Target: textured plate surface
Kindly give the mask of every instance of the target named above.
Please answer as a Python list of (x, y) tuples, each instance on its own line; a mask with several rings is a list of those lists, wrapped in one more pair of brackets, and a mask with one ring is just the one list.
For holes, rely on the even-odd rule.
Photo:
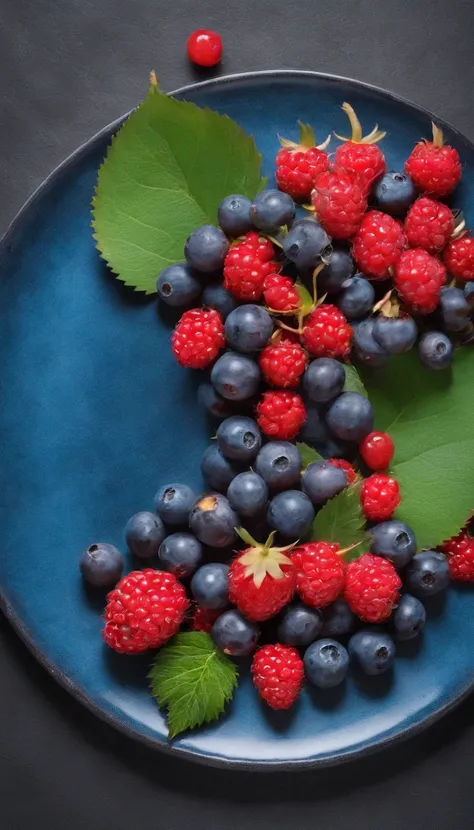
[[(248, 678), (244, 677), (227, 717), (214, 726), (190, 733), (168, 745), (164, 721), (146, 689), (147, 658), (126, 658), (107, 652), (100, 639), (100, 607), (83, 590), (77, 567), (78, 553), (93, 540), (111, 541), (123, 547), (122, 530), (127, 518), (138, 510), (151, 508), (154, 491), (171, 480), (186, 480), (200, 487), (199, 462), (211, 432), (195, 401), (195, 380), (173, 363), (169, 349), (170, 321), (159, 315), (155, 301), (133, 294), (110, 276), (94, 248), (90, 226), (90, 204), (98, 168), (117, 123), (108, 128), (65, 162), (30, 200), (2, 241), (0, 292), (0, 390), (1, 410), (0, 522), (1, 532), (0, 586), (2, 606), (23, 639), (49, 671), (92, 710), (121, 729), (160, 748), (207, 763), (268, 767), (335, 763), (379, 747), (425, 726), (461, 699), (474, 685), (474, 591), (455, 589), (429, 609), (429, 622), (422, 644), (401, 647), (393, 675), (363, 683), (351, 678), (344, 689), (329, 694), (305, 692), (294, 712), (274, 716), (260, 707)], [(278, 134), (296, 138), (296, 120), (312, 123), (321, 141), (332, 129), (343, 133), (348, 129), (339, 105), (348, 99), (369, 131), (376, 121), (389, 133), (383, 144), (390, 168), (399, 170), (416, 141), (430, 133), (430, 115), (385, 93), (354, 82), (307, 73), (278, 72), (235, 77), (187, 87), (176, 95), (228, 114), (254, 135), (264, 158), (264, 173), (272, 178)], [(474, 221), (474, 146), (445, 124), (446, 139), (460, 151), (465, 173), (456, 200), (471, 227)]]

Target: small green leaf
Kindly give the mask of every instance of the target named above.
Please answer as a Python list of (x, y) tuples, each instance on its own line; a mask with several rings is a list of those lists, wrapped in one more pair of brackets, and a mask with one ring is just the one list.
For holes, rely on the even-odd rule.
[(249, 532), (243, 527), (235, 528), (238, 535), (244, 542), (253, 547), (258, 544)]
[(346, 377), (343, 392), (356, 392), (368, 398), (368, 393), (360, 376), (355, 366), (348, 364), (344, 364), (344, 369)]
[[(363, 541), (365, 520), (360, 503), (360, 483), (356, 482), (342, 491), (322, 507), (314, 519), (312, 533), (312, 539), (338, 543), (341, 548), (347, 548)], [(357, 558), (363, 553), (363, 549), (358, 548), (347, 553), (345, 557), (348, 561), (353, 558)]]
[(310, 464), (316, 461), (323, 461), (324, 459), (315, 449), (306, 443), (302, 443), (296, 442), (296, 446), (299, 452), (302, 459), (303, 465), (303, 470), (307, 468), (309, 464)]
[(170, 739), (187, 729), (193, 728), (216, 719), (222, 714), (226, 705), (232, 698), (238, 675), (236, 665), (221, 652), (217, 650), (210, 636), (203, 632), (185, 632), (177, 635), (157, 653), (149, 674), (151, 694), (156, 698), (159, 706), (168, 709), (168, 726)]
[(303, 316), (307, 316), (311, 311), (314, 304), (312, 296), (304, 285), (298, 282), (294, 286), (299, 298), (300, 304), (299, 308), (300, 312)]
[(299, 144), (303, 147), (311, 148), (315, 146), (316, 142), (314, 131), (312, 127), (308, 124), (305, 124), (299, 121)]

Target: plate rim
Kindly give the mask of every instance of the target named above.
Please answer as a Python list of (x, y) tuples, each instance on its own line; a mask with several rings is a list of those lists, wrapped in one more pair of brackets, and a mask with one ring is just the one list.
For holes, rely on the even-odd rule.
[[(462, 703), (474, 688), (474, 673), (457, 695), (447, 701), (433, 712), (393, 734), (369, 741), (359, 748), (343, 750), (317, 758), (261, 760), (231, 759), (177, 746), (138, 731), (115, 715), (104, 710), (72, 680), (51, 661), (7, 599), (0, 583), (0, 608), (27, 649), (40, 664), (62, 687), (95, 716), (128, 737), (166, 754), (216, 768), (266, 772), (331, 767), (373, 754), (413, 737), (439, 720)], [(272, 77), (277, 78), (307, 78), (342, 83), (382, 95), (411, 108), (448, 130), (467, 145), (474, 154), (474, 142), (449, 122), (437, 116), (429, 110), (391, 91), (367, 82), (338, 75), (311, 70), (283, 69), (273, 69), (229, 74), (186, 84), (167, 93), (171, 96), (184, 95), (188, 92), (216, 86), (222, 86), (238, 81)], [(133, 111), (133, 108), (101, 129), (80, 145), (52, 170), (31, 194), (10, 222), (0, 240), (0, 254), (7, 250), (11, 240), (30, 210), (56, 180), (61, 175), (95, 145), (113, 134)]]

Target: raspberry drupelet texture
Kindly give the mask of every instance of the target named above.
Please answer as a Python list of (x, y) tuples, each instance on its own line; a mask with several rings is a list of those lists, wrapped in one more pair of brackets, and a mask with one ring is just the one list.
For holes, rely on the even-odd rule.
[(302, 427), (306, 420), (306, 410), (303, 400), (298, 393), (284, 391), (268, 391), (263, 393), (262, 397), (257, 406), (257, 422), (260, 428), (269, 438), (287, 440), (295, 437)]
[(141, 571), (134, 571), (121, 579), (114, 590), (108, 594), (105, 612), (105, 626), (103, 632), (103, 638), (109, 647), (120, 653), (136, 654), (152, 648), (156, 649), (178, 631), (189, 604), (184, 588), (173, 574), (148, 568)]
[(207, 609), (197, 605), (192, 615), (192, 629), (195, 631), (201, 631), (206, 633), (210, 633), (214, 623), (221, 612), (211, 609)]
[(283, 275), (271, 274), (265, 278), (263, 289), (263, 294), (265, 303), (270, 310), (283, 312), (297, 310), (300, 304), (300, 301), (298, 293), (291, 278)]
[(343, 168), (357, 174), (367, 193), (372, 185), (385, 171), (386, 167), (384, 155), (377, 145), (378, 141), (385, 137), (386, 133), (378, 130), (377, 124), (370, 134), (364, 137), (362, 133), (362, 128), (354, 110), (350, 104), (344, 103), (342, 108), (348, 117), (353, 132), (349, 139), (336, 134), (336, 137), (345, 142), (335, 150), (334, 166)]
[(302, 335), (302, 342), (311, 354), (317, 357), (328, 357), (342, 359), (347, 359), (351, 348), (352, 329), (342, 312), (335, 306), (331, 304), (323, 304), (314, 309), (305, 320)]
[(364, 554), (358, 559), (348, 564), (346, 573), (344, 597), (353, 612), (364, 621), (372, 623), (380, 623), (385, 621), (390, 615), (399, 598), (399, 590), (402, 584), (401, 580), (393, 564), (388, 560), (372, 554)]
[(449, 273), (457, 279), (465, 281), (474, 280), (474, 237), (464, 235), (448, 243), (443, 253), (443, 259)]
[(352, 484), (356, 481), (357, 475), (356, 471), (353, 466), (349, 462), (344, 459), (340, 458), (328, 458), (329, 463), (338, 468), (343, 470), (346, 473), (348, 485)]
[(354, 235), (360, 223), (367, 208), (367, 198), (364, 187), (356, 173), (342, 169), (328, 171), (321, 174), (316, 178), (311, 198), (319, 222), (328, 234), (337, 239), (348, 239)]
[(442, 199), (450, 194), (461, 178), (462, 170), (460, 159), (458, 153), (454, 148), (443, 144), (443, 133), (436, 125), (432, 123), (433, 135), (433, 141), (423, 140), (416, 145), (405, 164), (405, 170), (414, 183), (418, 190)]
[(440, 252), (445, 246), (454, 231), (455, 224), (452, 211), (444, 204), (428, 197), (420, 197), (409, 209), (404, 225), (404, 232), (409, 248), (421, 248), (432, 254)]
[(273, 259), (275, 253), (273, 244), (267, 239), (261, 236), (256, 232), (249, 232), (244, 237), (231, 247), (226, 256), (224, 264), (224, 287), (241, 300), (259, 300), (263, 292), (265, 279), (268, 275), (278, 271), (277, 263)]
[(463, 529), (458, 535), (443, 543), (442, 548), (443, 552), (447, 555), (449, 568), (451, 577), (454, 581), (474, 582), (474, 538), (468, 535), (467, 529)]
[(304, 665), (297, 649), (277, 643), (272, 645), (267, 645), (257, 650), (254, 656), (251, 669), (254, 684), (258, 691), (261, 698), (272, 708), (276, 710), (288, 709), (296, 701), (302, 686), (304, 674)]
[(322, 541), (316, 541), (301, 545), (295, 549), (292, 555), (292, 560), (296, 570), (296, 590), (305, 604), (314, 607), (324, 607), (335, 601), (340, 595), (344, 587), (345, 563), (338, 554), (339, 545), (335, 543), (329, 543)]
[(378, 210), (372, 210), (365, 215), (355, 236), (352, 249), (353, 256), (360, 271), (370, 278), (375, 279), (384, 279), (389, 276), (391, 267), (395, 264), (403, 250), (405, 243), (404, 233), (401, 225), (396, 219)]
[(327, 153), (317, 147), (294, 149), (284, 147), (278, 153), (276, 159), (276, 179), (278, 188), (287, 193), (296, 201), (309, 200), (314, 181), (319, 174), (330, 168), (330, 162)]
[(260, 354), (259, 360), (261, 372), (264, 379), (269, 385), (281, 388), (294, 388), (298, 386), (301, 377), (306, 367), (307, 357), (306, 353), (300, 345), (286, 341), (283, 342), (279, 341), (266, 346)]
[(401, 502), (401, 497), (398, 482), (389, 476), (383, 473), (375, 473), (363, 481), (361, 489), (361, 504), (364, 514), (368, 520), (375, 521), (384, 521), (389, 519)]
[(418, 248), (405, 251), (400, 256), (395, 266), (394, 273), (394, 284), (402, 300), (414, 311), (420, 314), (428, 314), (434, 311), (439, 301), (442, 287), (446, 280), (446, 266), (422, 249)]
[(204, 369), (212, 364), (225, 344), (224, 326), (221, 315), (216, 310), (192, 309), (182, 315), (172, 335), (172, 350), (180, 366), (196, 369)]
[(253, 549), (248, 549), (234, 559), (229, 570), (229, 597), (232, 604), (236, 605), (240, 612), (250, 620), (255, 622), (267, 620), (276, 615), (292, 599), (295, 589), (295, 570), (292, 561), (283, 555), (286, 561), (276, 562), (276, 570), (273, 570), (273, 560), (264, 560), (261, 564), (262, 569), (269, 567), (269, 571), (264, 571), (263, 581), (255, 580), (256, 568), (249, 567), (248, 561)]

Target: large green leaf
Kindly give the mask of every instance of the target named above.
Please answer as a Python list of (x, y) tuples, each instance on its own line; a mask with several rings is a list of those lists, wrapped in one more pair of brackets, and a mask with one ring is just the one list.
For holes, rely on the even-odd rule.
[[(315, 540), (321, 540), (329, 542), (336, 542), (344, 549), (362, 542), (364, 538), (364, 528), (365, 522), (360, 503), (360, 483), (357, 482), (343, 490), (324, 505), (317, 514), (313, 523), (311, 538)], [(347, 561), (360, 556), (364, 551), (360, 546), (345, 554)]]

